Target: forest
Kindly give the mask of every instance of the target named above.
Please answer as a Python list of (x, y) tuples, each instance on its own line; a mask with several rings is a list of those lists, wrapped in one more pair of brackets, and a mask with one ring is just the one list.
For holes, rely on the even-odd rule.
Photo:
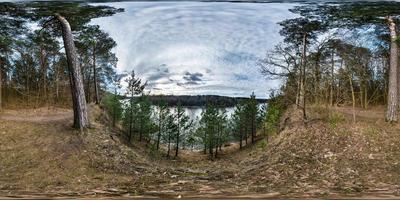
[(281, 94), (287, 104), (295, 104), (302, 109), (303, 117), (307, 118), (307, 105), (317, 104), (329, 106), (352, 105), (353, 111), (353, 118), (355, 122), (355, 107), (366, 109), (370, 106), (379, 105), (387, 105), (386, 114), (386, 122), (397, 122), (398, 88), (398, 75), (397, 28), (395, 19), (398, 14), (396, 2), (380, 2), (362, 3), (358, 2), (349, 4), (329, 5), (311, 5), (295, 7), (292, 12), (300, 14), (300, 18), (286, 20), (281, 22), (282, 29), (279, 33), (285, 38), (283, 43), (276, 46), (274, 50), (269, 51), (266, 57), (260, 64), (262, 72), (265, 76), (273, 78), (283, 78), (286, 82), (281, 90)]
[[(150, 100), (152, 104), (157, 104), (162, 101), (166, 101), (166, 103), (170, 106), (174, 106), (178, 105), (178, 103), (183, 106), (204, 106), (208, 103), (217, 104), (224, 106), (232, 107), (234, 106), (241, 101), (245, 101), (249, 97), (233, 97), (214, 95), (148, 95), (149, 99)], [(266, 103), (268, 99), (262, 99), (258, 98), (255, 100), (259, 103)]]
[[(147, 83), (136, 77), (134, 71), (121, 74), (116, 73), (116, 64), (118, 60), (112, 50), (117, 44), (110, 36), (96, 25), (87, 24), (91, 18), (110, 15), (123, 11), (111, 7), (86, 5), (82, 6), (78, 3), (48, 3), (2, 4), (2, 56), (2, 87), (1, 105), (6, 108), (21, 107), (63, 106), (67, 107), (71, 106), (71, 96), (74, 109), (74, 127), (79, 129), (90, 128), (90, 123), (87, 114), (87, 103), (101, 104), (109, 112), (114, 127), (121, 123), (125, 138), (128, 142), (145, 141), (154, 145), (156, 149), (160, 150), (160, 144), (166, 144), (168, 157), (174, 149), (173, 155), (177, 158), (180, 148), (187, 148), (202, 145), (205, 153), (210, 154), (210, 158), (216, 157), (224, 144), (231, 141), (240, 141), (240, 148), (246, 144), (256, 142), (256, 129), (264, 127), (262, 123), (266, 110), (257, 106), (262, 100), (256, 99), (254, 94), (249, 98), (238, 98), (214, 96), (149, 96), (144, 90)], [(200, 119), (190, 119), (184, 111), (181, 106), (197, 106), (206, 106)], [(237, 105), (233, 116), (228, 118), (224, 107)], [(32, 31), (29, 27), (29, 21), (38, 22), (42, 28)], [(122, 81), (127, 84), (125, 92), (120, 93)], [(51, 17), (51, 12), (57, 12), (62, 12)], [(26, 8), (31, 8), (35, 13), (30, 13)], [(127, 98), (128, 103), (124, 104), (123, 98)], [(68, 22), (65, 17), (69, 17)]]
[[(0, 173), (6, 174), (4, 179), (0, 177), (0, 198), (7, 193), (20, 194), (25, 186), (40, 194), (49, 194), (59, 186), (66, 191), (76, 191), (84, 197), (92, 194), (96, 197), (114, 195), (172, 197), (180, 198), (185, 195), (200, 199), (199, 194), (229, 196), (249, 194), (249, 198), (300, 197), (306, 198), (327, 196), (333, 198), (356, 194), (366, 198), (378, 196), (384, 191), (394, 196), (398, 195), (397, 183), (399, 175), (396, 167), (400, 158), (398, 154), (398, 114), (400, 103), (400, 72), (398, 64), (398, 26), (400, 14), (400, 2), (390, 2), (304, 3), (292, 5), (288, 10), (294, 17), (278, 21), (280, 41), (271, 48), (255, 50), (264, 54), (253, 67), (266, 80), (278, 80), (279, 86), (267, 91), (270, 85), (262, 85), (247, 92), (247, 97), (232, 97), (216, 95), (172, 95), (152, 94), (151, 81), (137, 74), (137, 66), (124, 66), (131, 70), (117, 71), (119, 61), (116, 39), (98, 25), (92, 23), (94, 19), (118, 16), (127, 10), (105, 4), (94, 4), (82, 2), (8, 2), (0, 3), (0, 129), (4, 135), (0, 141)], [(203, 83), (205, 75), (197, 73), (197, 77), (193, 76), (186, 89)], [(191, 106), (201, 107), (201, 115), (191, 117), (186, 108)], [(269, 99), (257, 98), (254, 90), (264, 87)], [(36, 176), (43, 175), (43, 167), (59, 177), (41, 179)], [(235, 81), (253, 79), (237, 75)], [(246, 59), (254, 57), (245, 55)]]

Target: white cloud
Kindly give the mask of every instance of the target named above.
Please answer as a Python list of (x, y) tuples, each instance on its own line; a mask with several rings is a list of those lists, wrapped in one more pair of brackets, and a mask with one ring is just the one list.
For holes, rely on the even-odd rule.
[[(115, 51), (119, 60), (118, 67), (119, 72), (134, 69), (139, 77), (153, 79), (149, 83), (153, 89), (151, 93), (178, 94), (214, 94), (238, 96), (248, 96), (254, 90), (257, 96), (266, 97), (269, 89), (277, 86), (280, 82), (272, 81), (267, 81), (262, 77), (256, 64), (258, 59), (262, 58), (266, 51), (283, 39), (278, 34), (280, 27), (276, 23), (295, 16), (287, 10), (295, 4), (275, 3), (258, 4), (254, 3), (240, 3), (218, 2), (207, 3), (201, 2), (125, 2), (106, 4), (116, 7), (125, 8), (125, 12), (109, 17), (96, 19), (91, 22), (99, 25), (115, 39), (118, 45)], [(182, 81), (186, 72), (202, 74), (202, 85), (184, 85)], [(160, 76), (160, 66), (164, 66), (168, 72)]]

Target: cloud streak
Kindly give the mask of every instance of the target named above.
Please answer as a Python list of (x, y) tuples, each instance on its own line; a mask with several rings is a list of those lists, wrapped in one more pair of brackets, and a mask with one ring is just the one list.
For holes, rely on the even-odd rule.
[(257, 66), (257, 61), (263, 57), (266, 51), (282, 40), (278, 33), (280, 28), (277, 22), (295, 16), (287, 10), (295, 5), (282, 3), (276, 4), (271, 3), (265, 4), (216, 2), (125, 2), (106, 4), (120, 8), (125, 8), (125, 12), (109, 17), (96, 19), (91, 22), (97, 24), (114, 38), (118, 45), (115, 51), (118, 58), (118, 72), (134, 69), (138, 76), (148, 81), (153, 93), (174, 94), (214, 94), (236, 96), (248, 96), (253, 90), (258, 96), (265, 97), (269, 88), (276, 88), (279, 82), (266, 80), (261, 75)]

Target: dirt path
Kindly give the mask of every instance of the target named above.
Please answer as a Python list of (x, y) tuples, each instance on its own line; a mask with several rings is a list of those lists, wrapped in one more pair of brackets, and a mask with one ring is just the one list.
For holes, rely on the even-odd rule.
[(65, 121), (71, 119), (72, 119), (73, 115), (72, 111), (68, 109), (45, 107), (44, 108), (32, 109), (10, 110), (3, 110), (2, 114), (1, 112), (0, 114), (0, 120), (22, 122), (45, 123), (55, 122), (60, 121)]
[[(375, 108), (369, 109), (355, 108), (356, 119), (357, 118), (358, 118), (370, 120), (377, 120), (384, 119), (385, 114), (384, 110), (386, 109), (382, 108)], [(347, 107), (332, 107), (331, 109), (334, 111), (336, 111), (346, 115), (351, 116), (353, 115), (353, 108), (351, 107), (345, 106)]]
[(79, 195), (76, 193), (45, 194), (36, 193), (30, 194), (0, 196), (0, 200), (14, 200), (18, 199), (22, 200), (45, 199), (60, 199), (83, 200), (93, 200), (97, 199), (106, 200), (118, 200), (141, 199), (191, 199), (195, 200), (208, 199), (255, 199), (298, 200), (364, 200), (368, 199), (381, 200), (390, 200), (399, 199), (399, 196), (397, 196), (383, 192), (373, 192), (354, 195), (346, 195), (333, 193), (328, 195), (322, 196), (317, 196), (304, 194), (290, 195), (283, 195), (277, 192), (268, 193), (260, 194), (226, 195), (216, 194), (191, 194), (181, 195), (178, 193), (167, 195), (163, 194), (141, 195), (133, 195), (124, 193), (118, 194), (119, 193), (98, 190)]

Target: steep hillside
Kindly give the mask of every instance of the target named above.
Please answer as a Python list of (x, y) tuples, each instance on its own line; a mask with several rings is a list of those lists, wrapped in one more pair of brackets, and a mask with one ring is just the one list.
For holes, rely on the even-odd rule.
[(302, 114), (293, 107), (286, 111), (282, 120), (283, 130), (273, 140), (265, 152), (259, 152), (255, 157), (247, 159), (243, 164), (250, 167), (244, 171), (244, 179), (248, 180), (253, 185), (258, 185), (260, 191), (281, 191), (287, 193), (308, 193), (318, 195), (325, 195), (336, 192), (343, 193), (369, 193), (389, 195), (399, 195), (399, 190), (400, 172), (399, 168), (400, 158), (400, 134), (400, 129), (398, 125), (392, 125), (383, 121), (383, 112), (378, 110), (357, 111), (356, 123), (352, 123), (351, 108), (336, 108), (329, 111), (324, 108), (312, 108), (309, 120), (305, 123), (300, 120)]
[(201, 152), (183, 150), (180, 159), (166, 158), (159, 154), (155, 154), (144, 144), (128, 145), (121, 140), (118, 131), (114, 131), (107, 126), (108, 121), (100, 108), (90, 105), (92, 128), (80, 135), (71, 128), (71, 112), (67, 110), (42, 110), (38, 112), (32, 110), (18, 111), (5, 111), (0, 120), (0, 196), (9, 196), (20, 197), (20, 195), (36, 196), (106, 196), (131, 197), (141, 195), (153, 197), (222, 198), (246, 198), (309, 197), (349, 198), (353, 196), (365, 198), (396, 198), (399, 193), (400, 169), (399, 127), (382, 122), (379, 111), (373, 110), (357, 112), (357, 122), (353, 124), (347, 109), (336, 108), (328, 112), (322, 108), (312, 108), (309, 120), (305, 123), (300, 119), (301, 115), (296, 109), (290, 108), (283, 116), (281, 125), (282, 131), (278, 134), (270, 137), (268, 142), (264, 139), (239, 151), (237, 144), (233, 143), (225, 147), (218, 160), (211, 161)]

